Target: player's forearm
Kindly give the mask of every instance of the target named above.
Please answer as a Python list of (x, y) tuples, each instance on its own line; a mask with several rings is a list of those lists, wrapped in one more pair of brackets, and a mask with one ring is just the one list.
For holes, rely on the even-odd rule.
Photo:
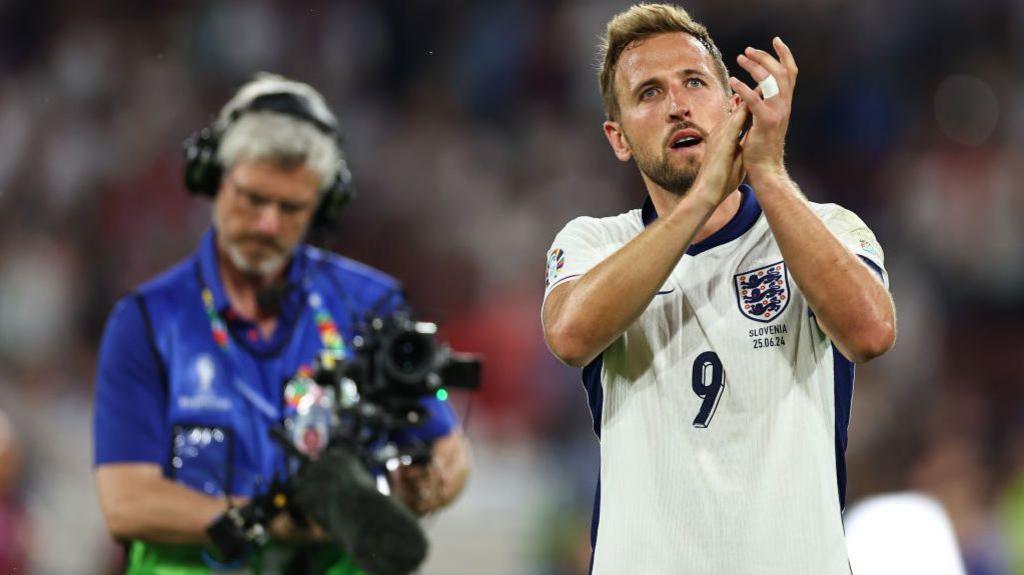
[(682, 199), (670, 213), (659, 219), (639, 235), (566, 288), (571, 290), (566, 297), (554, 299), (549, 296), (550, 306), (545, 306), (544, 315), (545, 337), (554, 354), (567, 364), (579, 367), (586, 366), (636, 321), (668, 278), (697, 233), (716, 207), (715, 203), (704, 200), (699, 193), (691, 193)]
[(789, 270), (827, 334), (846, 357), (857, 362), (867, 361), (884, 353), (892, 347), (895, 337), (895, 315), (891, 298), (876, 274), (838, 240), (812, 210), (796, 186), (783, 171), (767, 175), (751, 174), (751, 181)]
[(149, 473), (135, 473), (135, 464), (114, 464), (101, 466), (97, 471), (101, 505), (108, 529), (113, 537), (119, 540), (137, 539), (156, 543), (208, 543), (204, 530), (227, 509), (226, 499), (207, 496), (160, 476)]

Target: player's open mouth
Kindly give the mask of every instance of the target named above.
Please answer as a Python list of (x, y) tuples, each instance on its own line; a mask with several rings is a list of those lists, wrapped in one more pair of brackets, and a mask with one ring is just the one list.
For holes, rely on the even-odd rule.
[(671, 139), (669, 147), (673, 149), (682, 149), (696, 146), (703, 142), (703, 138), (697, 130), (688, 129), (674, 133)]

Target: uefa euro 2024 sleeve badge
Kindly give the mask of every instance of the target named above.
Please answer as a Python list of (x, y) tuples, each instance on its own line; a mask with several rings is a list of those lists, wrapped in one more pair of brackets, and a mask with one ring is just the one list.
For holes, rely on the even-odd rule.
[(555, 248), (549, 251), (547, 259), (547, 274), (545, 280), (545, 288), (555, 282), (565, 263), (565, 255), (563, 250), (559, 248)]
[(740, 310), (743, 315), (754, 320), (766, 323), (771, 321), (781, 314), (786, 308), (791, 297), (785, 263), (781, 261), (734, 275), (734, 285)]

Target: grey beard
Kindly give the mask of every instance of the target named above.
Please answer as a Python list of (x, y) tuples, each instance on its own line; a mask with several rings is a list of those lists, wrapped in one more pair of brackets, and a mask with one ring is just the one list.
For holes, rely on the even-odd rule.
[(262, 261), (256, 264), (252, 264), (246, 260), (238, 248), (234, 245), (229, 245), (225, 247), (227, 254), (233, 265), (240, 271), (246, 274), (259, 276), (265, 278), (271, 277), (279, 271), (287, 261), (287, 257), (283, 255), (269, 258)]

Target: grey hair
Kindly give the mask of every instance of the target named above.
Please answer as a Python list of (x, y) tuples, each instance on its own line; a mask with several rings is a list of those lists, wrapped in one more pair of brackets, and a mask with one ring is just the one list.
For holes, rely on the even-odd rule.
[(322, 193), (332, 184), (336, 176), (340, 155), (336, 140), (309, 122), (292, 116), (264, 110), (244, 114), (232, 122), (231, 117), (236, 111), (250, 104), (256, 97), (266, 94), (285, 92), (297, 94), (307, 99), (318, 115), (335, 120), (321, 95), (307, 84), (290, 80), (278, 75), (262, 73), (241, 88), (221, 111), (217, 123), (217, 128), (223, 130), (217, 152), (217, 160), (226, 171), (241, 161), (267, 161), (286, 166), (307, 166), (318, 175), (318, 188)]

